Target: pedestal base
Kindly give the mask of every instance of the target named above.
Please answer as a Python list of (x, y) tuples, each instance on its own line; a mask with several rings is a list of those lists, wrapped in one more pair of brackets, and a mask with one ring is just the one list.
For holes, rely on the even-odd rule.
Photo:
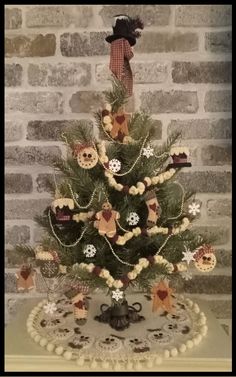
[[(139, 322), (145, 319), (145, 317), (138, 314), (142, 309), (142, 305), (137, 302), (130, 306), (128, 304), (126, 300), (119, 304), (114, 304), (110, 306), (106, 304), (102, 304), (100, 308), (102, 312), (101, 314), (94, 317), (94, 319), (98, 321), (103, 323), (107, 323), (113, 328), (118, 331), (122, 331), (129, 327), (131, 323)], [(139, 308), (135, 308), (136, 305)]]

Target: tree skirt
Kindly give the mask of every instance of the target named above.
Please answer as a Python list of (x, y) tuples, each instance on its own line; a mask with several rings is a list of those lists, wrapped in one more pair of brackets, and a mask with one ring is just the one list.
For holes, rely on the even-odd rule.
[(142, 294), (133, 294), (127, 297), (129, 303), (139, 301), (143, 308), (141, 314), (146, 318), (142, 322), (131, 324), (129, 328), (121, 332), (113, 329), (107, 324), (101, 323), (94, 320), (94, 316), (99, 314), (101, 304), (105, 303), (110, 304), (108, 296), (98, 294), (94, 294), (91, 299), (86, 323), (77, 325), (74, 319), (73, 307), (70, 301), (64, 296), (56, 301), (57, 310), (50, 314), (46, 314), (44, 307), (46, 300), (41, 301), (31, 312), (27, 320), (27, 331), (37, 344), (45, 348), (50, 352), (54, 352), (68, 360), (75, 361), (80, 367), (89, 362), (90, 367), (95, 369), (99, 365), (104, 369), (110, 369), (119, 370), (123, 368), (141, 370), (145, 368), (150, 368), (161, 363), (164, 358), (174, 357), (198, 345), (207, 332), (206, 317), (197, 304), (181, 295), (175, 297), (175, 314), (169, 314), (165, 312), (160, 315), (152, 312), (152, 302), (147, 300), (146, 296)]

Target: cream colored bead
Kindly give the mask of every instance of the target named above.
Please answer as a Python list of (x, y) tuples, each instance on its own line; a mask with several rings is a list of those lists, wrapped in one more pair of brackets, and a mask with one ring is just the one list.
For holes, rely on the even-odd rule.
[(170, 356), (170, 351), (166, 349), (166, 351), (165, 349), (163, 355), (164, 357), (165, 358), (169, 358)]
[(193, 306), (193, 310), (197, 315), (200, 311), (200, 309), (198, 305), (196, 304), (194, 304)]
[(46, 346), (48, 342), (46, 338), (42, 338), (39, 343), (41, 347), (45, 347)]
[(191, 349), (192, 347), (193, 349), (194, 344), (192, 340), (187, 340), (186, 344), (187, 348)]
[(59, 347), (56, 347), (55, 352), (57, 355), (62, 355), (62, 354), (64, 350), (65, 349), (61, 346), (57, 346)]
[(70, 351), (65, 351), (63, 355), (63, 357), (67, 360), (71, 360), (72, 356), (72, 352)]
[(107, 123), (106, 125), (105, 123), (104, 129), (107, 131), (111, 131), (113, 127), (112, 123)]
[(106, 124), (110, 124), (112, 122), (112, 118), (108, 115), (107, 115), (103, 117), (103, 123)]
[(34, 339), (35, 342), (38, 343), (40, 342), (41, 338), (42, 337), (38, 334), (37, 334)]
[(205, 325), (206, 323), (206, 317), (204, 318), (205, 317), (201, 317), (198, 321), (198, 325)]
[(55, 346), (54, 344), (50, 343), (48, 343), (46, 347), (47, 351), (52, 352), (54, 350)]
[(185, 344), (181, 344), (179, 348), (179, 351), (182, 353), (186, 352), (187, 348)]
[(38, 334), (37, 331), (34, 330), (30, 332), (31, 339), (32, 338), (33, 338)]
[(174, 357), (178, 355), (178, 351), (177, 348), (172, 348), (170, 352), (171, 356)]

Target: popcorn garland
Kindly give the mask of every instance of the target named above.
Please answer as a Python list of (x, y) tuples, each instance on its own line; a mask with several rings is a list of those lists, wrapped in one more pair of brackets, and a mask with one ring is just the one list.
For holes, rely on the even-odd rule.
[(105, 171), (105, 175), (108, 179), (108, 182), (110, 186), (118, 191), (122, 191), (128, 194), (133, 195), (141, 195), (145, 192), (146, 188), (152, 185), (155, 185), (164, 183), (165, 181), (170, 179), (174, 175), (176, 170), (175, 169), (171, 169), (167, 171), (159, 174), (159, 175), (152, 177), (145, 177), (141, 183), (141, 181), (137, 182), (136, 186), (132, 185), (134, 186), (129, 187), (129, 186), (118, 183), (117, 182), (115, 178), (113, 173), (109, 171)]
[(148, 134), (143, 142), (140, 152), (137, 158), (131, 167), (127, 172), (119, 174), (120, 173), (115, 173), (108, 169), (105, 164), (108, 164), (109, 160), (106, 154), (105, 142), (100, 143), (97, 145), (98, 149), (99, 159), (103, 166), (105, 170), (104, 174), (108, 179), (109, 185), (118, 191), (123, 191), (128, 194), (135, 195), (141, 195), (145, 192), (146, 188), (152, 185), (157, 185), (158, 183), (162, 184), (165, 181), (171, 178), (174, 174), (176, 170), (174, 169), (170, 169), (156, 176), (152, 177), (145, 177), (143, 181), (137, 182), (136, 186), (132, 186), (130, 187), (126, 185), (125, 186), (117, 182), (114, 176), (123, 176), (131, 172), (133, 168), (136, 164), (142, 155), (144, 145), (148, 136)]
[(94, 265), (93, 263), (87, 264), (84, 263), (76, 264), (72, 267), (78, 267), (91, 273), (94, 273), (101, 278), (106, 279), (106, 283), (110, 289), (111, 288), (119, 289), (128, 285), (129, 281), (134, 280), (140, 274), (142, 270), (146, 268), (150, 265), (161, 264), (165, 264), (167, 268), (169, 274), (174, 272), (183, 270), (185, 268), (182, 263), (175, 265), (169, 263), (166, 259), (159, 255), (155, 254), (154, 256), (150, 256), (146, 258), (140, 258), (138, 263), (134, 265), (134, 269), (129, 272), (122, 279), (116, 280), (111, 276), (108, 270)]

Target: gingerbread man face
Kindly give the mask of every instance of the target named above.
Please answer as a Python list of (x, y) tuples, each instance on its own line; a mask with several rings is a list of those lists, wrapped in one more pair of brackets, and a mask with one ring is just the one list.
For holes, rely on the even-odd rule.
[(202, 256), (202, 257), (195, 261), (195, 267), (202, 272), (207, 272), (211, 271), (215, 268), (216, 262), (216, 258), (214, 254), (212, 253), (207, 253)]
[(104, 202), (106, 203), (103, 203), (102, 208), (104, 210), (111, 210), (112, 209), (112, 205), (108, 202)]
[(77, 156), (77, 159), (79, 166), (85, 169), (90, 169), (97, 165), (98, 159), (98, 155), (96, 151), (93, 147), (88, 147), (81, 148)]

